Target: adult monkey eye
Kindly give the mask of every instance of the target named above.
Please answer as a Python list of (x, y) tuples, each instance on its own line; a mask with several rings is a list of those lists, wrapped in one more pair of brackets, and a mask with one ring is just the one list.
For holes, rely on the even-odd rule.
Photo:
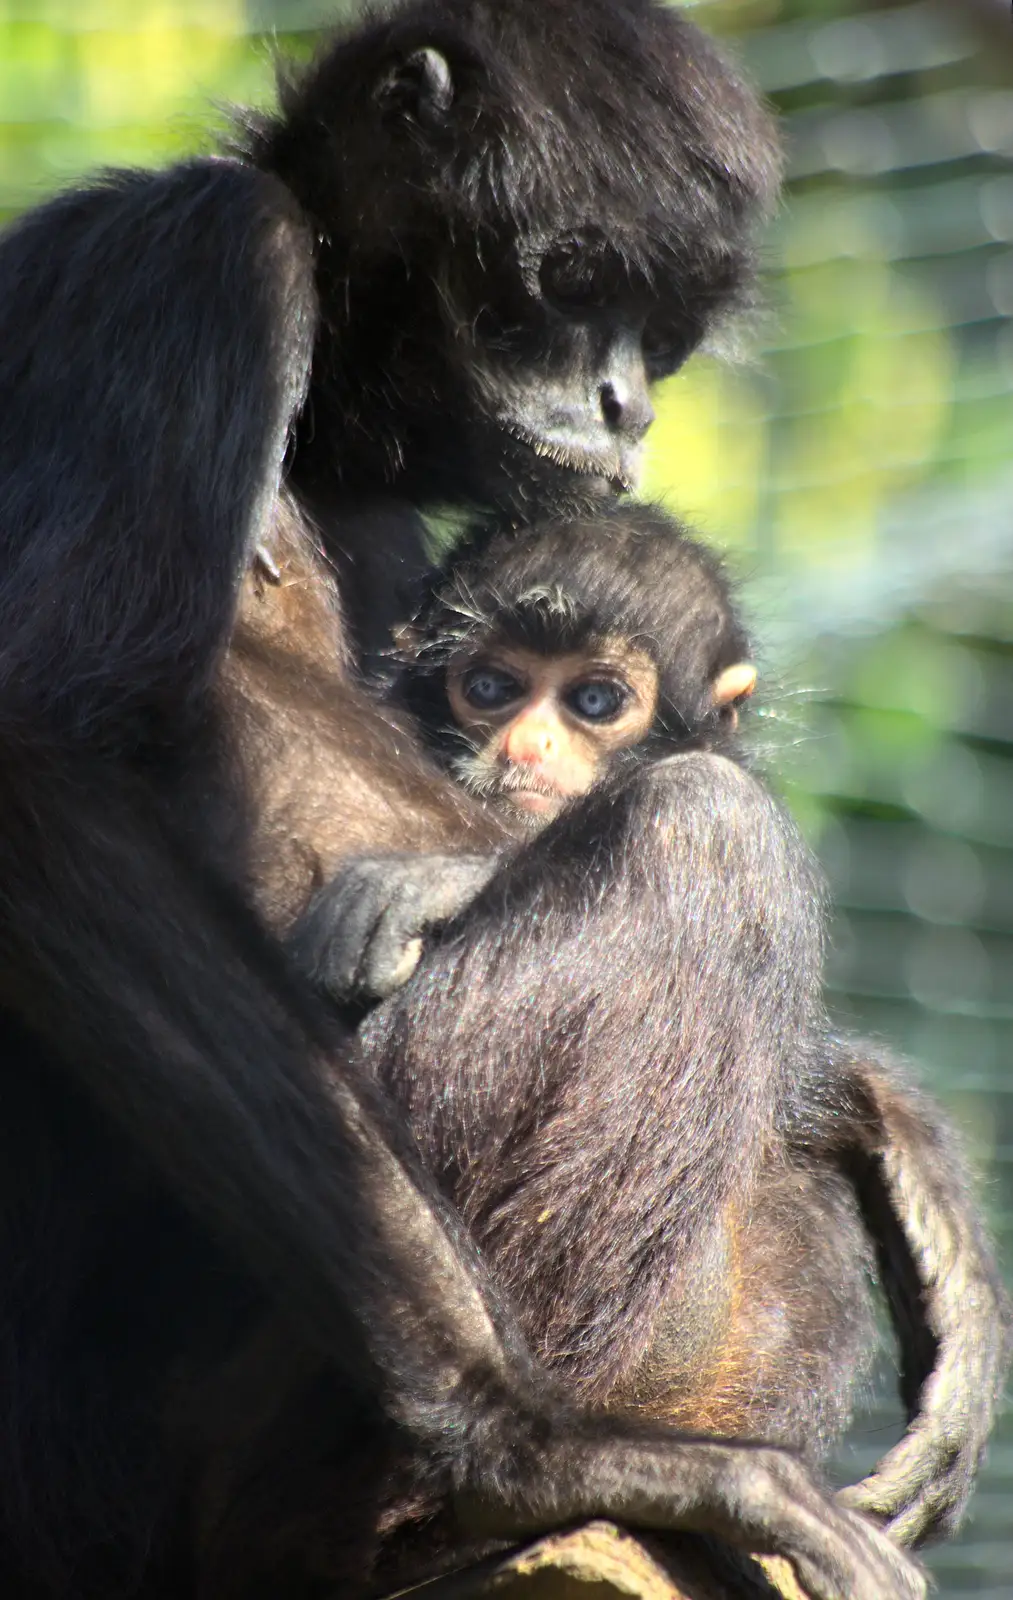
[(544, 300), (565, 315), (601, 309), (612, 303), (620, 293), (623, 275), (619, 259), (594, 241), (572, 238), (559, 243), (546, 252), (539, 266), (539, 284)]
[(567, 694), (566, 701), (571, 710), (585, 720), (596, 722), (607, 722), (616, 719), (629, 699), (629, 691), (626, 686), (612, 680), (587, 680), (574, 686)]
[(474, 667), (465, 672), (462, 679), (461, 690), (464, 699), (477, 710), (493, 710), (509, 704), (523, 695), (523, 687), (517, 678), (504, 670), (488, 667)]
[(700, 330), (686, 323), (673, 320), (649, 317), (643, 331), (641, 343), (645, 370), (649, 381), (654, 383), (677, 372), (692, 353), (700, 339)]

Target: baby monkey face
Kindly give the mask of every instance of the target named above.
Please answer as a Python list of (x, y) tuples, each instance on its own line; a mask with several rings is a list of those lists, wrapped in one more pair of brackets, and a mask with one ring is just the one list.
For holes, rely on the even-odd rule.
[(556, 815), (570, 798), (584, 794), (607, 771), (611, 756), (640, 742), (650, 731), (657, 707), (659, 676), (655, 663), (643, 649), (620, 637), (596, 639), (592, 649), (548, 656), (512, 643), (494, 643), (451, 662), (447, 677), (447, 695), (455, 723), (467, 737), (473, 751), (456, 764), (459, 776), (475, 791), (541, 823)]

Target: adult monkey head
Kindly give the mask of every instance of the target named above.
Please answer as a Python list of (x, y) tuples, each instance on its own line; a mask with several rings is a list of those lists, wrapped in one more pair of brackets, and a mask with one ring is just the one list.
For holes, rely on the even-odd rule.
[(418, 505), (466, 501), (531, 510), (631, 488), (638, 478), (641, 441), (653, 417), (650, 386), (676, 370), (750, 281), (751, 233), (777, 189), (780, 156), (767, 116), (710, 42), (680, 14), (651, 0), (445, 0), (403, 6), (335, 43), (308, 74), (282, 91), (282, 113), (253, 127), (247, 144), (255, 163), (280, 175), (316, 225), (322, 324), (315, 355), (311, 403), (297, 450), (293, 477), (303, 491), (327, 497), (336, 466), (345, 499), (387, 484)]

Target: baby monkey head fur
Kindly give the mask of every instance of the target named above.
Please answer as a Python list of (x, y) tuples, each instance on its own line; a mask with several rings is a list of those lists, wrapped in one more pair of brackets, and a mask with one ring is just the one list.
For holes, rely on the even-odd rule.
[(471, 789), (545, 816), (616, 769), (693, 747), (737, 755), (737, 713), (755, 683), (748, 637), (734, 603), (728, 578), (718, 558), (662, 510), (648, 506), (611, 506), (592, 517), (557, 519), (463, 549), (448, 572), (438, 573), (413, 625), (401, 631), (398, 698), (412, 712), (437, 754)]

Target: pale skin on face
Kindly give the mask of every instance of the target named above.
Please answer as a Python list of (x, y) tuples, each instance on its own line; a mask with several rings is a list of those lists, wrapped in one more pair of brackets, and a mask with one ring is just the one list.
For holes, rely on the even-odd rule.
[[(454, 719), (477, 752), (464, 763), (464, 776), (478, 789), (541, 822), (550, 819), (571, 799), (588, 792), (615, 753), (639, 744), (651, 729), (657, 710), (659, 675), (655, 662), (645, 650), (619, 637), (597, 641), (592, 650), (549, 656), (503, 641), (463, 655), (449, 665), (446, 691)], [(721, 672), (713, 688), (714, 704), (727, 705), (750, 692), (757, 674), (749, 663), (740, 663)]]

